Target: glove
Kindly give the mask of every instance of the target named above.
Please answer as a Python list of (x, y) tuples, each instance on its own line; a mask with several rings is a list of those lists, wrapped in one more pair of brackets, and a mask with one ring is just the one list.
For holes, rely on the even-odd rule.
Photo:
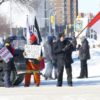
[(62, 51), (65, 52), (66, 50), (66, 48), (63, 48)]
[(77, 48), (78, 49), (82, 48), (81, 47), (80, 43)]

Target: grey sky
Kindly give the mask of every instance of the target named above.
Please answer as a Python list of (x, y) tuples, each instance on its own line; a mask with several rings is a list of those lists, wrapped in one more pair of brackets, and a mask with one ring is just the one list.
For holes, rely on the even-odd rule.
[(83, 12), (87, 13), (91, 12), (95, 14), (99, 12), (97, 11), (100, 11), (100, 0), (78, 0), (79, 2), (79, 12)]

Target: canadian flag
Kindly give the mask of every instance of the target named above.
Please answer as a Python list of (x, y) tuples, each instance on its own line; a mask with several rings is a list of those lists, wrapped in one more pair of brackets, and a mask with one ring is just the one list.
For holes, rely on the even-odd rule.
[(88, 23), (87, 28), (91, 28), (92, 29), (96, 32), (97, 32), (97, 35), (99, 33), (100, 35), (100, 12)]

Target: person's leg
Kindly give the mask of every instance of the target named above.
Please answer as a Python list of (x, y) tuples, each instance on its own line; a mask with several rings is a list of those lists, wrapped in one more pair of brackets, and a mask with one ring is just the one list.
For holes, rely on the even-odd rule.
[(56, 67), (54, 67), (54, 79), (57, 79), (58, 75), (58, 68)]
[(72, 83), (72, 69), (71, 64), (67, 64), (65, 67), (67, 75), (67, 82), (69, 86), (70, 86), (74, 85)]
[(38, 64), (32, 64), (32, 68), (34, 71), (34, 75), (33, 73), (34, 77), (34, 84), (37, 86), (41, 85), (40, 84), (40, 74), (39, 69), (40, 65)]
[(48, 78), (52, 79), (52, 75), (53, 65), (51, 62), (52, 61), (48, 61), (46, 64), (46, 70), (44, 75), (45, 79), (49, 79)]
[(79, 61), (81, 62), (81, 66), (80, 75), (78, 78), (83, 78), (84, 76), (84, 60)]
[(36, 86), (39, 86), (40, 84), (40, 74), (38, 73), (34, 73), (34, 82)]
[(88, 69), (87, 64), (87, 60), (85, 60), (84, 63), (84, 77), (88, 78)]
[(54, 69), (54, 78), (57, 79), (58, 75), (58, 71), (56, 70), (58, 70), (57, 66), (57, 62), (55, 61), (53, 65)]
[[(30, 73), (26, 73), (25, 76), (25, 85), (26, 87), (30, 85), (31, 75), (31, 73), (29, 72)], [(30, 64), (30, 62), (27, 62), (26, 65), (26, 71), (30, 71), (32, 70)]]
[(12, 85), (10, 79), (11, 71), (4, 71), (4, 86), (7, 87), (11, 87)]
[(62, 86), (63, 76), (64, 64), (62, 61), (62, 60), (59, 59), (57, 62), (58, 72), (57, 82), (57, 86)]

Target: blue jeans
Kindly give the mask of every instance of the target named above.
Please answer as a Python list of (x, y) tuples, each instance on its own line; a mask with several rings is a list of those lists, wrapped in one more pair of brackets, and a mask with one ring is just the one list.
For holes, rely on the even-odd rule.
[(10, 78), (11, 73), (10, 69), (9, 71), (4, 71), (4, 86), (7, 87), (11, 87), (12, 85)]

